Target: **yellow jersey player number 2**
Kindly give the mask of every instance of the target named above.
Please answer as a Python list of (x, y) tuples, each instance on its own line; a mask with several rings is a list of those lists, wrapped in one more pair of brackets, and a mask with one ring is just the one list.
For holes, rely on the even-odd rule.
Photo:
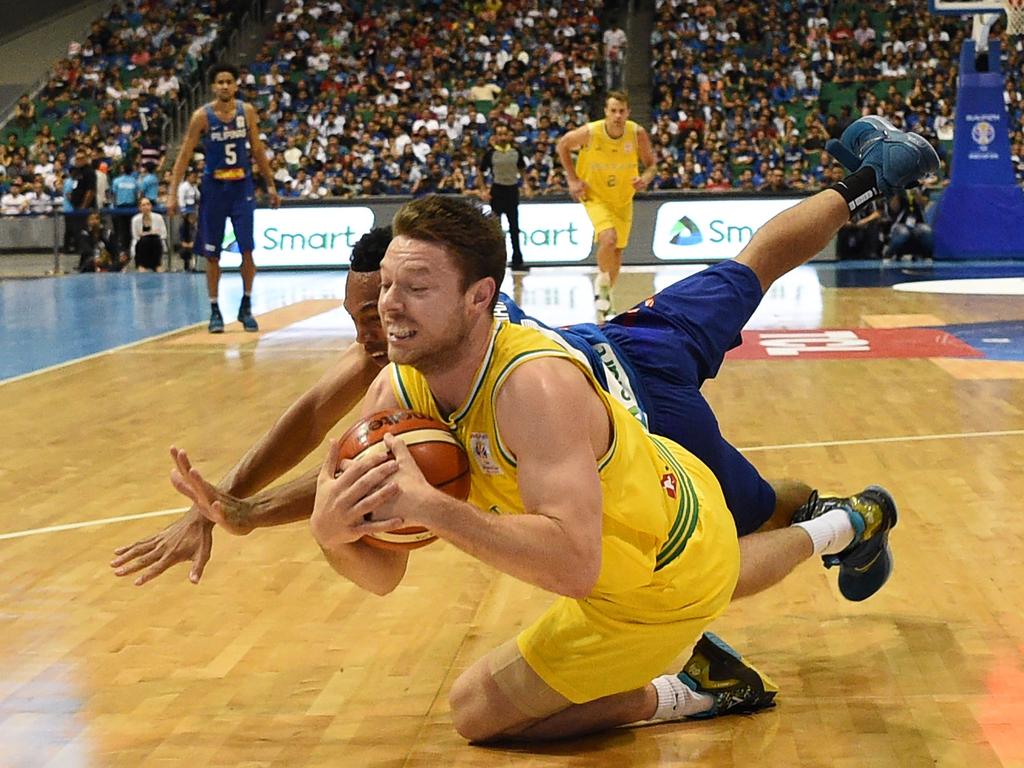
[[(582, 202), (594, 227), (597, 250), (598, 275), (595, 281), (595, 307), (599, 320), (609, 319), (613, 314), (611, 291), (621, 268), (623, 250), (627, 246), (632, 222), (634, 194), (648, 187), (657, 171), (649, 136), (643, 128), (629, 119), (630, 112), (628, 98), (623, 92), (612, 91), (606, 98), (603, 119), (591, 122), (565, 134), (557, 144), (558, 156), (566, 172), (570, 194), (575, 201)], [(572, 152), (579, 152), (574, 164)]]

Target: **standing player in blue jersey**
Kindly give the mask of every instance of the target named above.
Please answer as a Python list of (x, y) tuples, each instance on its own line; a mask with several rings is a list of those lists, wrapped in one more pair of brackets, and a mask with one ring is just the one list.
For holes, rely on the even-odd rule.
[(256, 268), (253, 258), (254, 184), (252, 166), (254, 160), (266, 183), (271, 206), (276, 208), (279, 204), (272, 171), (258, 129), (258, 120), (254, 107), (235, 98), (238, 87), (238, 71), (231, 65), (217, 64), (210, 69), (210, 80), (215, 99), (193, 113), (186, 136), (173, 168), (166, 208), (169, 218), (177, 212), (178, 204), (177, 192), (197, 145), (202, 142), (205, 164), (201, 188), (197, 245), (202, 244), (197, 253), (207, 258), (207, 283), (211, 306), (210, 333), (223, 333), (224, 321), (218, 305), (219, 262), (226, 221), (230, 217), (242, 258), (241, 270), (244, 293), (237, 316), (246, 331), (258, 332), (258, 325), (251, 311), (251, 294)]

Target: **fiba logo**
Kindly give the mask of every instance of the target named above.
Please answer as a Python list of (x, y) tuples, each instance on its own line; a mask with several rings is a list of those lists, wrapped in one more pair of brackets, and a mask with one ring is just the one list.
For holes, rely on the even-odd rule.
[(699, 228), (689, 217), (684, 215), (677, 220), (670, 232), (670, 240), (671, 244), (679, 246), (689, 246), (698, 244), (703, 241), (703, 236)]
[(992, 124), (986, 121), (978, 121), (972, 128), (971, 135), (974, 142), (983, 147), (988, 146), (995, 139), (995, 130)]

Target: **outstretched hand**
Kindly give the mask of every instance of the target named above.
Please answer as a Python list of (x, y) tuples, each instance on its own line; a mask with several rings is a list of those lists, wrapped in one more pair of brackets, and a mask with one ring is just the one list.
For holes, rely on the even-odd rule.
[(250, 520), (251, 504), (243, 500), (225, 493), (204, 479), (199, 471), (193, 467), (185, 451), (172, 446), (170, 452), (176, 468), (171, 473), (171, 482), (175, 489), (190, 499), (201, 515), (210, 522), (216, 524), (233, 535), (243, 536), (251, 532), (255, 527)]
[(193, 506), (180, 519), (157, 534), (114, 550), (115, 557), (110, 564), (117, 576), (123, 577), (145, 569), (134, 581), (135, 586), (141, 586), (180, 562), (191, 561), (192, 565), (189, 571), (189, 580), (195, 584), (199, 583), (212, 552), (212, 535), (213, 523), (208, 520)]

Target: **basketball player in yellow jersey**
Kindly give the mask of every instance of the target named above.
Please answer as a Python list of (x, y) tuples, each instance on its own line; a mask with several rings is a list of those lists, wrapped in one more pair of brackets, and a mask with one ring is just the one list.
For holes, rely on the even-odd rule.
[[(644, 129), (629, 119), (629, 104), (625, 93), (612, 90), (605, 101), (605, 117), (569, 132), (559, 139), (556, 147), (559, 158), (567, 176), (569, 190), (573, 199), (583, 203), (594, 228), (599, 272), (595, 284), (595, 305), (601, 321), (612, 316), (611, 290), (621, 268), (622, 252), (628, 243), (632, 220), (634, 194), (650, 185), (657, 171), (649, 136)], [(570, 153), (579, 150), (575, 167)], [(644, 170), (640, 174), (638, 162), (643, 162)]]
[[(643, 720), (752, 711), (772, 705), (776, 688), (726, 645), (702, 631), (724, 608), (738, 579), (772, 571), (792, 551), (810, 551), (812, 535), (800, 526), (753, 534), (738, 540), (717, 479), (700, 461), (672, 442), (652, 436), (598, 387), (592, 375), (535, 330), (494, 322), (492, 311), (505, 267), (504, 238), (498, 222), (457, 197), (429, 196), (406, 204), (393, 221), (395, 236), (382, 262), (379, 308), (387, 332), (389, 364), (369, 388), (363, 411), (402, 406), (424, 411), (448, 422), (469, 453), (473, 486), (469, 502), (458, 501), (429, 486), (402, 442), (384, 438), (393, 455), (341, 461), (334, 440), (318, 480), (310, 529), (334, 570), (377, 595), (391, 592), (404, 578), (408, 553), (377, 550), (359, 540), (367, 531), (423, 524), (455, 546), (506, 573), (559, 595), (549, 611), (517, 637), (479, 660), (458, 678), (449, 695), (457, 732), (474, 742), (500, 738), (547, 739), (576, 735)], [(798, 258), (781, 246), (799, 230), (800, 247), (815, 253), (850, 214), (842, 197), (831, 189), (803, 203), (801, 213), (778, 216), (736, 268), (765, 289)], [(693, 657), (677, 675), (662, 675), (669, 661), (696, 641)], [(827, 547), (847, 548), (855, 533), (829, 531)], [(882, 528), (873, 522), (868, 538)]]

